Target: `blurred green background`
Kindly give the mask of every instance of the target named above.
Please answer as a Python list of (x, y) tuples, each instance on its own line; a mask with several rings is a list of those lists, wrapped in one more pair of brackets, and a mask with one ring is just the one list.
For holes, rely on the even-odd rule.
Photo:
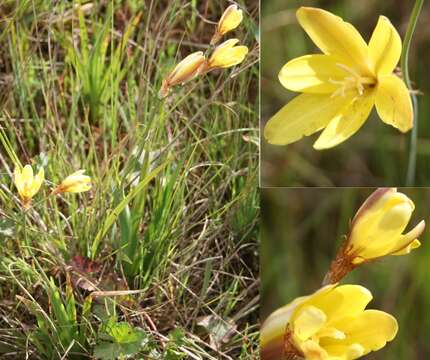
[[(405, 136), (392, 127), (383, 124), (373, 110), (372, 115), (360, 130), (351, 138), (342, 144), (332, 149), (323, 151), (316, 151), (311, 147), (318, 135), (305, 138), (289, 146), (275, 146), (267, 144), (262, 138), (262, 184), (268, 186), (399, 186), (405, 183), (410, 132)], [(261, 78), (262, 125), (284, 105), (297, 94), (282, 87), (278, 80), (278, 74), (282, 66), (291, 59), (302, 55), (320, 52), (296, 21), (295, 12), (299, 6), (309, 6), (320, 7), (342, 17), (357, 28), (367, 42), (368, 41), (380, 15), (385, 15), (390, 19), (403, 38), (414, 1), (376, 0), (345, 0), (319, 1), (265, 0), (261, 2), (262, 21)], [(430, 62), (430, 3), (424, 5), (411, 46), (410, 59), (410, 74), (415, 88), (423, 94), (419, 98), (419, 128), (416, 185), (430, 185), (430, 101), (426, 95), (430, 89), (428, 66)]]
[[(261, 190), (262, 211), (261, 244), (261, 318), (262, 322), (275, 309), (290, 302), (296, 297), (309, 294), (318, 289), (342, 240), (342, 236), (347, 233), (349, 221), (367, 197), (375, 190), (374, 188), (322, 189), (310, 188), (306, 189), (268, 188)], [(423, 246), (406, 256), (390, 256), (369, 264), (357, 268), (344, 278), (343, 283), (356, 283), (364, 286), (372, 292), (374, 299), (367, 307), (383, 310), (392, 314), (397, 318), (400, 328), (396, 338), (382, 350), (369, 355), (364, 359), (429, 359), (430, 353), (430, 318), (429, 314), (430, 302), (430, 229), (426, 229), (420, 239)], [(421, 219), (429, 220), (430, 189), (418, 188), (400, 190), (413, 200), (416, 206), (407, 230), (416, 225)]]

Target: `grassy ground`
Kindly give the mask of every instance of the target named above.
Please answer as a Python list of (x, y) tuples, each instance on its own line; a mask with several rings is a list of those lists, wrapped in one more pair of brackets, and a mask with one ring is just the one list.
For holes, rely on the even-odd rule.
[[(269, 186), (397, 186), (405, 185), (409, 146), (409, 135), (403, 135), (397, 130), (384, 124), (374, 111), (361, 129), (347, 141), (332, 149), (317, 152), (311, 147), (318, 135), (308, 137), (288, 146), (273, 146), (262, 140), (262, 184)], [(403, 38), (414, 1), (338, 0), (312, 0), (304, 1), (264, 0), (262, 4), (262, 51), (261, 55), (262, 85), (262, 125), (297, 94), (282, 87), (278, 80), (278, 74), (282, 66), (288, 61), (299, 56), (320, 52), (299, 25), (295, 17), (295, 10), (301, 6), (310, 6), (321, 7), (342, 17), (353, 24), (367, 41), (370, 37), (380, 15), (385, 15), (390, 19)], [(430, 30), (426, 25), (430, 19), (430, 5), (425, 2), (412, 43), (410, 55), (410, 75), (413, 82), (414, 89), (419, 91), (419, 114), (416, 185), (428, 186), (430, 178), (430, 124), (427, 120), (430, 115), (430, 104), (428, 96), (430, 89), (427, 73), (427, 64), (430, 57)]]
[[(375, 189), (371, 188), (327, 189), (287, 189), (262, 189), (261, 283), (261, 318), (265, 319), (275, 309), (290, 302), (296, 297), (309, 294), (319, 288), (332, 259), (341, 243), (343, 235), (347, 233), (350, 220), (363, 202)], [(396, 256), (388, 257), (353, 270), (341, 283), (359, 284), (368, 288), (374, 297), (369, 307), (383, 310), (392, 314), (398, 319), (399, 331), (395, 339), (382, 350), (368, 355), (362, 359), (411, 359), (418, 360), (430, 358), (430, 348), (427, 335), (430, 330), (430, 320), (427, 315), (430, 302), (430, 294), (428, 265), (430, 260), (430, 233), (427, 228), (420, 238), (422, 246), (406, 256)], [(430, 194), (430, 190), (422, 188), (407, 188), (400, 190), (413, 200), (416, 207), (407, 230), (416, 225), (420, 220), (425, 219), (428, 225)]]
[[(253, 0), (238, 2), (245, 10), (244, 23), (233, 33), (251, 50), (245, 62), (233, 69), (215, 72), (175, 90), (167, 100), (159, 101), (157, 94), (163, 78), (177, 62), (191, 52), (206, 49), (216, 22), (229, 3), (225, 1), (145, 1), (127, 0), (119, 1), (70, 2), (42, 0), (7, 0), (0, 3), (0, 356), (4, 359), (50, 359), (121, 358), (127, 355), (141, 359), (249, 359), (257, 356), (258, 258), (257, 232), (258, 200), (257, 187), (258, 119), (257, 102), (258, 66), (258, 3)], [(14, 166), (18, 162), (44, 168), (47, 180), (28, 212), (22, 212), (11, 177)], [(89, 193), (49, 196), (51, 186), (77, 169), (86, 169), (95, 184)]]

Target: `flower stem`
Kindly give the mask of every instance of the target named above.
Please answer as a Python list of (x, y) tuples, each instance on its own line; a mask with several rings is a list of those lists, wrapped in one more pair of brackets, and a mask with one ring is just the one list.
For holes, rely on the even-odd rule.
[[(410, 92), (412, 88), (408, 70), (409, 68), (409, 51), (411, 42), (424, 1), (425, 0), (416, 0), (409, 21), (403, 45), (401, 56), (401, 68), (404, 80)], [(411, 96), (413, 108), (413, 126), (411, 134), (408, 165), (406, 181), (406, 186), (413, 186), (415, 182), (416, 166), (416, 158), (417, 150), (416, 152), (418, 132), (418, 104), (416, 96), (412, 91)]]

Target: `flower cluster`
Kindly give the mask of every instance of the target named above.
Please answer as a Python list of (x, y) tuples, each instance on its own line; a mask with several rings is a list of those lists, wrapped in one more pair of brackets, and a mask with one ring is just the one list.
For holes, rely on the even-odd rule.
[[(236, 5), (231, 5), (224, 12), (218, 23), (210, 44), (208, 55), (201, 51), (195, 52), (189, 55), (179, 62), (169, 74), (163, 80), (159, 93), (160, 98), (166, 97), (172, 87), (183, 84), (200, 75), (203, 75), (213, 70), (228, 68), (240, 64), (245, 58), (249, 49), (245, 46), (238, 45), (239, 39), (230, 39), (214, 48), (213, 47), (224, 35), (238, 27), (243, 18), (242, 10), (238, 9)], [(209, 57), (210, 50), (212, 52)]]
[(409, 131), (413, 126), (413, 108), (408, 89), (403, 80), (393, 73), (400, 58), (402, 45), (400, 36), (387, 17), (380, 16), (369, 43), (366, 43), (358, 31), (349, 23), (325, 10), (307, 7), (300, 7), (297, 12), (297, 19), (302, 27), (323, 54), (306, 55), (289, 61), (280, 71), (279, 80), (284, 87), (290, 90), (303, 93), (292, 100), (268, 121), (264, 130), (264, 135), (269, 143), (276, 145), (287, 145), (319, 131), (323, 130), (314, 145), (317, 150), (331, 148), (346, 140), (359, 130), (366, 120), (374, 105), (381, 120), (403, 132)]
[[(31, 165), (26, 165), (22, 168), (17, 166), (14, 171), (14, 182), (18, 192), (23, 207), (26, 211), (30, 207), (32, 199), (39, 191), (45, 179), (44, 174), (44, 170), (42, 167), (34, 177), (34, 174)], [(53, 189), (52, 194), (85, 192), (91, 189), (91, 177), (84, 175), (85, 170), (80, 170), (68, 176), (57, 186)]]
[(340, 280), (356, 267), (388, 255), (403, 255), (420, 246), (418, 238), (425, 228), (425, 222), (421, 221), (409, 232), (403, 233), (410, 220), (415, 205), (406, 195), (399, 192), (394, 188), (382, 188), (375, 191), (362, 205), (352, 220), (349, 234), (340, 248), (324, 280), (323, 287), (311, 295), (298, 298), (289, 304), (273, 312), (262, 325), (260, 336), (261, 356), (262, 360), (298, 359), (319, 360), (349, 360), (356, 359), (384, 347), (386, 343), (394, 339), (398, 330), (397, 320), (387, 313), (376, 310), (366, 310), (366, 306), (373, 299), (370, 291), (359, 285), (337, 285)]

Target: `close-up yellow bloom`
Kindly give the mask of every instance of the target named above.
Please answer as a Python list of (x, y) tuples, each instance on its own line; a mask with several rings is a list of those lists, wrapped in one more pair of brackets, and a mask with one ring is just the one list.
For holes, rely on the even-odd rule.
[(54, 191), (55, 194), (68, 192), (71, 193), (75, 193), (84, 192), (90, 190), (92, 185), (90, 176), (84, 175), (85, 170), (79, 170), (74, 173), (68, 176), (58, 185)]
[(352, 222), (348, 242), (347, 255), (355, 257), (352, 260), (354, 264), (388, 255), (403, 255), (420, 246), (418, 238), (424, 230), (425, 225), (425, 221), (421, 220), (414, 228), (405, 234), (403, 232), (408, 224), (415, 208), (414, 203), (405, 194), (398, 192), (396, 188), (381, 188), (377, 190), (365, 201), (356, 214)]
[(399, 192), (394, 188), (380, 188), (373, 193), (363, 204), (353, 218), (349, 234), (343, 245), (338, 252), (325, 279), (325, 283), (333, 283), (337, 282), (356, 266), (389, 255), (405, 255), (421, 245), (418, 239), (425, 227), (425, 221), (421, 220), (413, 229), (404, 234), (403, 233), (410, 220), (415, 207), (413, 202), (404, 194)]
[(17, 166), (14, 171), (14, 182), (21, 200), (22, 204), (25, 209), (29, 208), (31, 200), (36, 194), (39, 190), (44, 180), (44, 170), (45, 169), (41, 168), (35, 177), (31, 165), (26, 165), (21, 169)]
[(318, 131), (323, 130), (314, 145), (317, 150), (334, 147), (347, 139), (359, 130), (366, 120), (374, 105), (381, 120), (405, 133), (413, 127), (413, 111), (410, 95), (404, 82), (393, 72), (400, 58), (402, 45), (400, 36), (387, 17), (381, 15), (368, 44), (352, 25), (331, 13), (321, 9), (306, 7), (300, 7), (296, 14), (299, 23), (313, 41), (324, 54), (306, 55), (289, 61), (280, 71), (279, 80), (284, 87), (290, 90), (303, 93), (292, 100), (268, 121), (263, 133), (270, 144), (285, 145), (297, 141)]
[(211, 41), (211, 45), (217, 43), (224, 34), (233, 30), (239, 26), (243, 19), (243, 13), (241, 9), (238, 9), (237, 5), (232, 4), (224, 12), (217, 25), (216, 31)]
[(329, 285), (319, 290), (312, 295), (298, 298), (291, 303), (273, 312), (263, 323), (260, 334), (261, 360), (278, 360), (303, 358), (307, 360), (352, 360), (364, 356), (370, 352), (380, 350), (397, 335), (398, 325), (396, 319), (388, 313), (376, 310), (364, 310), (373, 297), (370, 291), (359, 285)]
[(177, 85), (182, 84), (192, 79), (197, 76), (200, 72), (202, 67), (205, 63), (206, 59), (202, 51), (198, 51), (189, 55), (176, 65), (166, 78), (163, 80), (162, 85), (159, 92), (159, 96), (162, 98), (168, 95), (170, 88)]
[(231, 67), (239, 64), (243, 61), (248, 53), (248, 48), (245, 46), (234, 46), (240, 41), (237, 39), (229, 39), (214, 49), (214, 50), (206, 65), (206, 72), (214, 69), (225, 68)]

